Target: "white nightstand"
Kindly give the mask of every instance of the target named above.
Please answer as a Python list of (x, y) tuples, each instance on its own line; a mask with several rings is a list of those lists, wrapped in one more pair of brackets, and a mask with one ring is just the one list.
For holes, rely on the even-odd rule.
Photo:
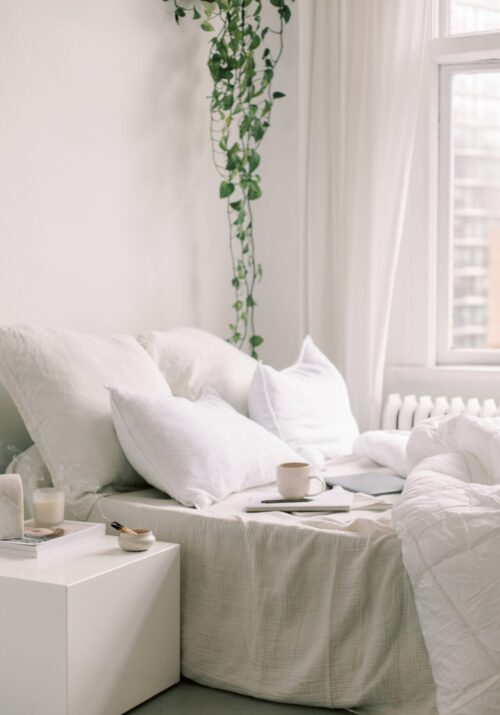
[(32, 559), (23, 559), (0, 556), (0, 714), (5, 715), (120, 715), (178, 681), (180, 644), (179, 623), (179, 545), (159, 542), (146, 552), (132, 553), (119, 550), (115, 536), (101, 536), (79, 545), (75, 551)]

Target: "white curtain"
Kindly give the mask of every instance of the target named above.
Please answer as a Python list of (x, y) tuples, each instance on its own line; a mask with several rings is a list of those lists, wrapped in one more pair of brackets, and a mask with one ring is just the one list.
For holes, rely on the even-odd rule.
[(301, 175), (303, 268), (302, 283), (302, 330), (311, 333), (342, 370), (348, 383), (353, 409), (362, 429), (378, 426), (382, 399), (384, 368), (392, 294), (405, 213), (426, 44), (430, 36), (431, 0), (303, 0), (299, 5), (301, 68)]

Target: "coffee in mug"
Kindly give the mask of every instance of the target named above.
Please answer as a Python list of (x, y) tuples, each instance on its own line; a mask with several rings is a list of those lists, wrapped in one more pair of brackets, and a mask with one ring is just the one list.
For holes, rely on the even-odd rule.
[[(281, 464), (277, 466), (276, 475), (277, 488), (282, 497), (286, 499), (297, 499), (321, 493), (326, 488), (326, 484), (322, 478), (315, 475), (311, 475), (311, 465), (304, 462), (291, 462)], [(319, 482), (319, 487), (314, 491), (310, 491), (313, 481)]]

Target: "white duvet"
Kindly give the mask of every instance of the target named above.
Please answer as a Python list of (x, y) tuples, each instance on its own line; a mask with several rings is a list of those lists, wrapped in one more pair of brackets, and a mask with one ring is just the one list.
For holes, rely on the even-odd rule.
[(415, 428), (408, 444), (407, 457), (411, 471), (402, 496), (393, 510), (393, 522), (402, 542), (403, 560), (413, 586), (417, 610), (437, 689), (439, 715), (498, 715), (500, 711), (500, 419), (481, 419), (463, 415), (424, 423)]

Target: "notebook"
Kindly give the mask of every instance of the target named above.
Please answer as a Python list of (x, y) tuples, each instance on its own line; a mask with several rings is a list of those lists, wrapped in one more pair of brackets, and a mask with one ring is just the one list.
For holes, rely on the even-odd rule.
[(375, 472), (362, 473), (339, 476), (329, 476), (325, 477), (325, 482), (331, 486), (340, 486), (352, 492), (360, 492), (374, 496), (401, 493), (405, 483), (405, 479), (393, 473)]
[(299, 513), (308, 512), (320, 512), (325, 513), (346, 512), (350, 510), (351, 505), (353, 498), (353, 494), (340, 488), (335, 488), (324, 491), (318, 495), (307, 497), (301, 500), (284, 500), (277, 491), (267, 493), (263, 496), (252, 501), (245, 507), (245, 511), (253, 513), (260, 512), (278, 511)]

